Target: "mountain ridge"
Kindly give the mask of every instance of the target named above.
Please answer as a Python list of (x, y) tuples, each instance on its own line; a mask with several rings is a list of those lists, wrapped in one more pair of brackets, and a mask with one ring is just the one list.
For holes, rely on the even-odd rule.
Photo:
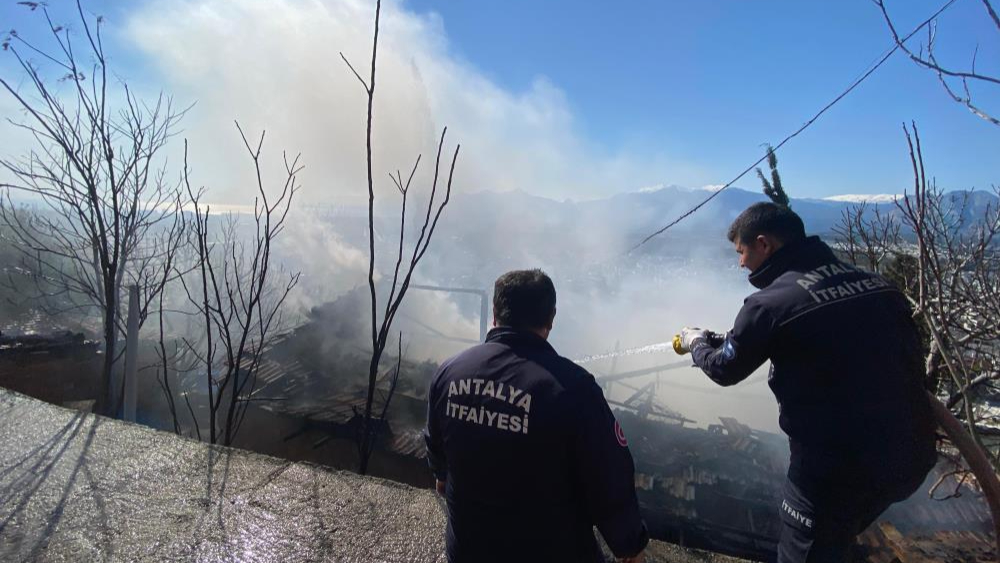
[[(507, 192), (481, 191), (464, 194), (455, 198), (454, 203), (463, 219), (474, 217), (487, 209), (501, 223), (512, 226), (520, 225), (531, 232), (538, 226), (529, 223), (574, 225), (583, 224), (621, 224), (628, 237), (641, 239), (668, 224), (706, 199), (707, 191), (666, 185), (660, 188), (618, 193), (602, 199), (586, 200), (557, 200), (519, 190)], [(864, 204), (868, 213), (877, 209), (881, 212), (900, 216), (893, 194), (860, 195), (846, 194), (821, 198), (791, 198), (791, 206), (804, 220), (808, 233), (830, 237), (833, 233), (833, 228), (841, 222), (845, 210)], [(745, 208), (755, 202), (768, 200), (763, 193), (732, 187), (720, 193), (696, 212), (673, 228), (677, 231), (690, 232), (707, 228), (711, 231), (724, 231), (732, 220)], [(945, 194), (954, 205), (966, 198), (967, 206), (962, 216), (966, 220), (982, 216), (987, 206), (996, 207), (1000, 202), (996, 194), (986, 191), (958, 190)]]

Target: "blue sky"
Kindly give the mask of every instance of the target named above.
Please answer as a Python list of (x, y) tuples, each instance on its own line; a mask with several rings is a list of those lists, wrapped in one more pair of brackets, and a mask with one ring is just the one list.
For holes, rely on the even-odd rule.
[[(498, 81), (514, 89), (525, 88), (540, 74), (564, 90), (588, 137), (608, 147), (653, 144), (668, 147), (683, 158), (717, 171), (720, 184), (756, 158), (757, 144), (779, 141), (835, 96), (892, 43), (878, 9), (869, 1), (820, 2), (723, 0), (711, 2), (641, 1), (615, 5), (561, 1), (447, 2), (415, 0), (410, 7), (440, 13), (453, 48)], [(936, 173), (951, 187), (986, 187), (998, 181), (996, 162), (1000, 151), (1000, 131), (949, 100), (934, 76), (897, 54), (861, 87), (786, 149), (779, 159), (791, 185), (810, 195), (855, 191), (891, 190), (908, 167), (900, 124), (916, 119)], [(941, 48), (965, 66), (979, 38), (982, 64), (1000, 67), (1000, 45), (979, 2), (959, 2), (942, 15), (939, 28)], [(912, 28), (943, 5), (937, 1), (889, 2), (902, 27)]]
[[(441, 126), (451, 124), (464, 150), (458, 174), (464, 189), (521, 189), (549, 197), (583, 199), (662, 184), (698, 187), (725, 183), (763, 153), (762, 144), (778, 142), (841, 91), (892, 44), (877, 8), (868, 0), (818, 3), (792, 0), (688, 2), (648, 0), (624, 3), (570, 2), (408, 0), (388, 4), (384, 40), (383, 87), (376, 142), (389, 170), (431, 146)], [(303, 152), (314, 199), (340, 199), (358, 180), (356, 152), (331, 149), (357, 142), (361, 94), (336, 55), (342, 50), (363, 67), (371, 3), (366, 0), (254, 0), (238, 3), (217, 0), (163, 0), (156, 2), (88, 2), (87, 8), (107, 16), (108, 36), (117, 72), (151, 93), (163, 89), (184, 103), (199, 102), (184, 124), (194, 143), (213, 148), (226, 144), (234, 117), (264, 130), (281, 144)], [(897, 54), (864, 84), (779, 154), (781, 171), (794, 197), (820, 197), (848, 193), (898, 193), (910, 185), (910, 173), (901, 124), (915, 119), (922, 132), (928, 169), (946, 189), (987, 188), (997, 181), (1000, 129), (979, 119), (947, 97), (934, 76)], [(942, 16), (937, 34), (941, 58), (964, 68), (978, 43), (980, 70), (1000, 73), (1000, 39), (977, 0), (960, 0)], [(208, 183), (220, 186), (220, 199), (233, 199), (239, 192), (227, 171), (238, 167), (239, 146), (199, 165)], [(940, 7), (941, 1), (897, 0), (887, 3), (902, 29), (910, 28)], [(25, 10), (4, 0), (0, 27), (37, 31)], [(998, 91), (977, 91), (979, 101), (1000, 111)], [(0, 72), (12, 73), (9, 57), (1, 58)], [(756, 190), (752, 175), (736, 185)]]

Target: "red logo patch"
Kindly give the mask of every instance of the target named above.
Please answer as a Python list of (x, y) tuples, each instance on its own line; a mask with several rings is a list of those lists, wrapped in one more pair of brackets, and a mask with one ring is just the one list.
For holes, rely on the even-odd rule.
[(622, 428), (621, 428), (620, 424), (616, 419), (614, 426), (615, 435), (619, 445), (623, 447), (627, 447), (628, 443)]

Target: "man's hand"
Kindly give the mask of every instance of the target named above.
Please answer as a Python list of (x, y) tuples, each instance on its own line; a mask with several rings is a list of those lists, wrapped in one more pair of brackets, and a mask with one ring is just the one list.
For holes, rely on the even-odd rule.
[(642, 563), (645, 561), (644, 554), (644, 550), (636, 555), (631, 557), (619, 558), (617, 563)]
[(694, 327), (684, 327), (681, 331), (681, 345), (685, 352), (690, 352), (696, 340), (702, 340), (708, 343), (709, 331)]
[(436, 491), (439, 495), (444, 496), (446, 491), (446, 481), (436, 480), (435, 486)]

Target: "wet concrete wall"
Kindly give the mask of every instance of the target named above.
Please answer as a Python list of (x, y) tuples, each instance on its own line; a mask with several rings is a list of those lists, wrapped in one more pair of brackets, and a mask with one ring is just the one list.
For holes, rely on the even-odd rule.
[[(443, 562), (444, 513), (441, 500), (430, 491), (309, 464), (291, 462), (235, 449), (212, 446), (141, 426), (57, 407), (0, 388), (0, 561), (191, 561), (310, 562), (314, 561)], [(650, 547), (648, 561), (736, 561), (656, 542)]]

